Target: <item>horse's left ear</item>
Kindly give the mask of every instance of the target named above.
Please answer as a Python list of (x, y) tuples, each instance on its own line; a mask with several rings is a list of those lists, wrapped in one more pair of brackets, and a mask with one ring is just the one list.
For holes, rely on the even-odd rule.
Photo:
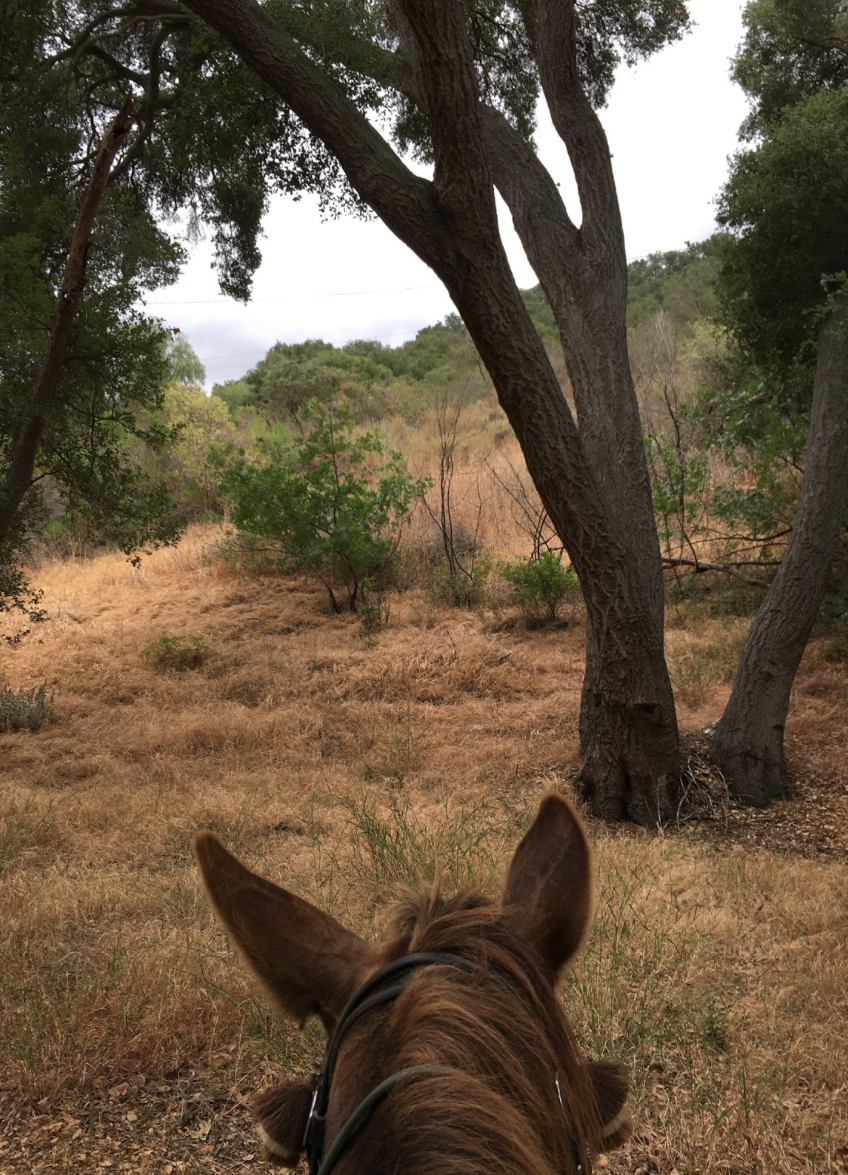
[(195, 851), (211, 901), (232, 941), (238, 946), (244, 958), (282, 1010), (302, 1023), (313, 1013), (320, 1016), (329, 1034), (350, 996), (380, 963), (381, 947), (369, 943), (350, 932), (329, 915), (290, 892), (251, 872), (226, 850), (212, 833), (204, 830), (195, 838)]
[(310, 1113), (314, 1088), (311, 1082), (287, 1082), (254, 1094), (250, 1100), (250, 1106), (256, 1118), (266, 1160), (278, 1166), (297, 1167), (303, 1152), (303, 1140)]
[(562, 796), (550, 793), (543, 799), (536, 819), (516, 849), (507, 877), (503, 898), (505, 912), (519, 935), (530, 943), (555, 974), (575, 953), (583, 941), (591, 923), (594, 905), (590, 846), (582, 822), (572, 807)]

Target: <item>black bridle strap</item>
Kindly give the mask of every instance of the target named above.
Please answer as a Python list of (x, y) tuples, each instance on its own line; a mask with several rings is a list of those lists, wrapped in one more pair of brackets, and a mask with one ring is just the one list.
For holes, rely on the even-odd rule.
[(321, 1069), (315, 1112), (323, 1116), (326, 1111), (331, 1083), (341, 1045), (350, 1028), (364, 1015), (375, 1007), (397, 998), (405, 988), (405, 983), (397, 984), (382, 990), (377, 990), (386, 980), (401, 976), (408, 976), (409, 972), (426, 966), (448, 965), (471, 973), (477, 969), (475, 964), (461, 956), (446, 952), (416, 952), (394, 961), (373, 974), (353, 995), (342, 1013), (328, 1046)]
[[(303, 1145), (309, 1159), (311, 1175), (318, 1173), (332, 1081), (340, 1048), (350, 1028), (363, 1016), (377, 1006), (395, 999), (402, 993), (406, 985), (406, 981), (380, 988), (386, 981), (398, 977), (408, 978), (410, 972), (423, 967), (437, 965), (452, 966), (470, 973), (478, 969), (476, 964), (461, 956), (448, 952), (415, 952), (396, 960), (377, 971), (354, 993), (341, 1015), (327, 1048), (318, 1077), (312, 1106), (304, 1134)], [(350, 1134), (346, 1127), (342, 1129), (348, 1139)]]
[(400, 1080), (415, 1074), (441, 1072), (449, 1072), (449, 1067), (436, 1064), (422, 1064), (404, 1068), (392, 1074), (368, 1093), (353, 1112), (335, 1138), (323, 1159), (316, 1175), (328, 1175), (343, 1151), (355, 1134), (359, 1127), (377, 1105)]

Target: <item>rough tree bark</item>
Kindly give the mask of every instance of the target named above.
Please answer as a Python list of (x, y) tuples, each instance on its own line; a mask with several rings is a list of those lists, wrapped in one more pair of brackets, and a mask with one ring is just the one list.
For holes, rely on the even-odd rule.
[(132, 125), (132, 100), (128, 98), (105, 132), (96, 154), (90, 179), (83, 197), (72, 237), (63, 280), (58, 295), (46, 351), (30, 399), (24, 407), (14, 432), (9, 466), (0, 489), (0, 546), (8, 538), (25, 495), (31, 486), (38, 450), (53, 404), (67, 350), (71, 326), (85, 287), (86, 260), (94, 222), (109, 181), (113, 161), (126, 140)]
[(730, 699), (713, 735), (712, 756), (729, 781), (731, 793), (744, 802), (762, 807), (785, 793), (787, 785), (784, 752), (784, 732), (793, 681), (817, 615), (842, 525), (848, 492), (848, 300), (843, 296), (820, 329), (810, 426), (804, 474), (792, 536), (784, 559), (753, 622), (745, 644)]
[[(399, 0), (396, 5), (403, 52), (385, 68), (428, 119), (436, 159), (433, 182), (415, 176), (379, 134), (270, 15), (251, 0), (185, 0), (188, 7), (220, 32), (338, 159), (353, 187), (378, 215), (444, 282), (480, 353), (524, 453), (528, 469), (582, 582), (589, 618), (589, 653), (581, 726), (585, 764), (581, 778), (586, 796), (600, 815), (654, 823), (672, 814), (678, 770), (678, 742), (672, 695), (663, 655), (661, 570), (635, 398), (626, 353), (625, 323), (626, 261), (608, 148), (600, 125), (582, 91), (577, 74), (573, 1), (538, 0), (539, 71), (555, 122), (568, 147), (580, 189), (583, 217), (580, 230), (573, 225), (547, 172), (505, 120), (479, 102), (472, 59), (456, 0)], [(493, 182), (499, 185), (559, 322), (578, 409), (579, 424), (574, 420), (513, 278), (498, 231)]]

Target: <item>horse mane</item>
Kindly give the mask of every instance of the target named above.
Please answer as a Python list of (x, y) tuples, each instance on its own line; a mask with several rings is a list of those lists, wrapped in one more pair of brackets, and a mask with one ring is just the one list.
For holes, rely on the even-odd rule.
[(517, 1175), (574, 1172), (578, 1158), (587, 1172), (601, 1140), (597, 1103), (587, 1069), (541, 960), (511, 929), (507, 910), (478, 894), (468, 892), (445, 900), (436, 889), (403, 897), (393, 911), (394, 928), (403, 944), (403, 952), (444, 951), (459, 953), (477, 964), (472, 974), (447, 966), (430, 966), (415, 973), (390, 1009), (384, 1031), (378, 1034), (391, 1055), (380, 1058), (387, 1073), (409, 1066), (436, 1063), (447, 1069), (413, 1076), (395, 1086), (380, 1115), (386, 1115), (381, 1133), (391, 1139), (392, 1167), (409, 1175), (426, 1170), (427, 1175)]

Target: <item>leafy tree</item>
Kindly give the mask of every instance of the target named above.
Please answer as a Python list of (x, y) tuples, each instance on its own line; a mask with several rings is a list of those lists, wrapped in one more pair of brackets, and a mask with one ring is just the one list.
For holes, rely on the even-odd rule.
[[(39, 520), (41, 489), (49, 478), (61, 491), (70, 511), (129, 550), (173, 538), (177, 530), (161, 486), (148, 485), (127, 456), (144, 414), (158, 406), (166, 376), (162, 327), (132, 310), (141, 293), (172, 279), (183, 252), (156, 224), (156, 218), (187, 211), (193, 231), (203, 222), (211, 227), (222, 288), (243, 299), (259, 257), (256, 240), (270, 191), (312, 191), (345, 201), (337, 162), (216, 35), (169, 0), (116, 6), (107, 0), (0, 1), (0, 197), (2, 404), (0, 433), (0, 600), (37, 611), (18, 564), (28, 535)], [(352, 77), (342, 82), (367, 105), (367, 89)], [(165, 434), (147, 427), (147, 441), (161, 444)]]
[[(0, 610), (18, 608), (40, 619), (37, 596), (28, 588), (20, 564), (30, 534), (44, 518), (42, 491), (48, 481), (60, 491), (67, 509), (97, 535), (107, 536), (127, 550), (172, 539), (177, 531), (161, 486), (149, 484), (127, 457), (128, 436), (144, 436), (151, 445), (163, 442), (164, 433), (141, 425), (137, 411), (156, 406), (164, 378), (163, 333), (159, 325), (138, 315), (132, 307), (141, 287), (173, 277), (175, 252), (144, 213), (137, 215), (123, 193), (109, 188), (114, 160), (128, 132), (131, 116), (128, 102), (111, 123), (90, 160), (75, 162), (69, 153), (78, 143), (78, 131), (66, 109), (64, 87), (25, 68), (11, 83), (4, 73), (0, 158), (0, 388)], [(6, 21), (12, 44), (26, 44), (32, 30), (26, 21)], [(30, 126), (22, 117), (32, 113), (33, 90), (46, 107)]]
[[(523, 450), (531, 475), (581, 580), (588, 613), (588, 651), (581, 720), (582, 792), (600, 814), (653, 822), (674, 812), (680, 757), (672, 694), (663, 655), (663, 585), (648, 477), (626, 347), (626, 257), (609, 150), (594, 108), (604, 102), (619, 60), (645, 57), (682, 33), (689, 17), (681, 0), (534, 0), (483, 0), (472, 6), (453, 0), (398, 0), (397, 4), (333, 3), (259, 5), (252, 0), (186, 0), (185, 6), (218, 31), (341, 166), (353, 191), (442, 278), (495, 386)], [(494, 188), (502, 194), (554, 314), (576, 403), (575, 419), (512, 276), (498, 230)], [(531, 145), (534, 111), (541, 90), (575, 168), (582, 216), (579, 229)], [(432, 181), (413, 173), (397, 152), (408, 150), (434, 165)], [(367, 115), (379, 107), (385, 138)]]
[(737, 157), (721, 200), (721, 220), (736, 236), (725, 260), (723, 292), (725, 315), (742, 347), (772, 385), (797, 378), (798, 369), (813, 369), (811, 412), (803, 478), (791, 540), (777, 574), (750, 629), (730, 699), (713, 737), (713, 754), (737, 796), (761, 805), (786, 791), (783, 735), (792, 683), (815, 619), (843, 520), (848, 485), (848, 303), (848, 87), (821, 91), (786, 111), (758, 147)]
[(427, 483), (407, 477), (399, 453), (386, 453), (377, 433), (352, 436), (353, 419), (342, 404), (312, 400), (301, 413), (308, 433), (289, 447), (268, 441), (261, 464), (253, 463), (243, 455), (224, 467), (220, 487), (233, 503), (230, 518), (246, 542), (243, 557), (317, 575), (325, 587), (333, 612), (341, 611), (340, 585), (352, 611), (363, 601), (363, 590), (380, 572), (395, 550), (413, 502), (424, 490)]
[(245, 377), (213, 385), (212, 392), (212, 397), (223, 401), (233, 417), (237, 417), (246, 407), (252, 410), (255, 402), (255, 391)]
[(171, 495), (180, 520), (184, 522), (208, 512), (222, 513), (223, 504), (218, 487), (219, 476), (211, 459), (213, 451), (238, 442), (239, 432), (224, 402), (219, 398), (207, 396), (199, 387), (174, 381), (166, 387), (161, 408), (156, 417), (173, 438), (167, 447), (146, 463), (140, 457), (140, 463), (164, 483)]
[(689, 245), (683, 250), (654, 253), (628, 264), (627, 319), (630, 331), (638, 330), (662, 311), (675, 327), (688, 333), (697, 321), (714, 317), (718, 309), (716, 289), (718, 273), (718, 260), (724, 240), (723, 234), (717, 233), (704, 241)]
[(364, 422), (400, 412), (413, 418), (432, 408), (438, 388), (479, 367), (479, 358), (459, 317), (450, 314), (443, 323), (422, 329), (415, 338), (394, 349), (375, 341), (357, 340), (338, 348), (319, 339), (295, 344), (276, 343), (259, 363), (240, 380), (214, 386), (213, 394), (226, 400), (234, 414), (248, 405), (269, 421), (297, 422), (299, 410), (310, 399), (327, 391), (342, 390), (357, 421)]
[(843, 0), (752, 0), (744, 8), (745, 37), (733, 64), (732, 76), (752, 99), (752, 112), (743, 127), (743, 135), (749, 139), (766, 132), (781, 119), (784, 109), (795, 105), (823, 89), (835, 89), (848, 85), (848, 11)]
[(206, 378), (206, 370), (187, 338), (179, 332), (172, 333), (165, 348), (169, 377), (171, 381), (177, 382), (185, 386), (202, 386)]

